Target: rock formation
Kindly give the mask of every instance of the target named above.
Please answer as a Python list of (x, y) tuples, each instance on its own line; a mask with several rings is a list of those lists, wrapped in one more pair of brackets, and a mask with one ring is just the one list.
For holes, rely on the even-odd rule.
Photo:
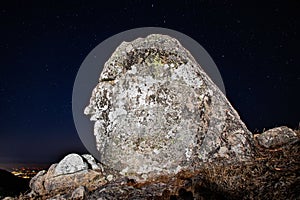
[(205, 73), (186, 49), (182, 47), (176, 39), (163, 35), (151, 35), (146, 38), (141, 38), (129, 43), (125, 42), (121, 44), (106, 63), (100, 76), (99, 83), (95, 88), (85, 113), (91, 116), (91, 120), (95, 121), (94, 132), (98, 149), (101, 155), (101, 165), (89, 154), (81, 155), (69, 154), (57, 164), (53, 164), (47, 171), (40, 171), (30, 182), (31, 192), (18, 198), (23, 199), (141, 199), (298, 199), (300, 195), (300, 155), (300, 132), (294, 132), (286, 127), (275, 128), (253, 137), (225, 97)]
[[(101, 169), (100, 164), (97, 164), (92, 156), (86, 154), (82, 156), (75, 154), (69, 154), (57, 164), (51, 165), (47, 172), (45, 171), (40, 171), (36, 176), (31, 179), (30, 183), (30, 187), (34, 194), (40, 195), (44, 195), (54, 193), (58, 193), (62, 191), (70, 189), (74, 189), (82, 186), (88, 189), (88, 190), (92, 190), (106, 183), (107, 181)], [(82, 187), (73, 195), (78, 195), (82, 193)], [(88, 160), (84, 161), (85, 158), (88, 158)]]
[(291, 129), (285, 126), (281, 126), (281, 127), (274, 128), (264, 132), (256, 137), (257, 140), (259, 144), (260, 145), (266, 148), (273, 148), (289, 144), (290, 143), (294, 143), (300, 140), (299, 139), (296, 133)]
[(166, 35), (154, 34), (144, 38), (139, 38), (131, 42), (123, 42), (116, 50), (111, 57), (105, 64), (97, 85), (93, 91), (90, 101), (84, 112), (91, 116), (91, 120), (95, 122), (94, 126), (97, 148), (100, 153), (102, 163), (119, 171), (125, 175), (138, 175), (145, 179), (151, 174), (175, 174), (182, 169), (194, 168), (205, 162), (215, 162), (221, 159), (225, 162), (240, 162), (250, 159), (252, 154), (253, 137), (223, 94), (206, 74), (193, 57), (177, 40)]

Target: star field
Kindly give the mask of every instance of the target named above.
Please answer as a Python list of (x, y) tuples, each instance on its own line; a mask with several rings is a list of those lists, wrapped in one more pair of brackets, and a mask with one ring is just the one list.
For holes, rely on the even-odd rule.
[(259, 4), (251, 3), (233, 3), (233, 1), (180, 1), (171, 3), (158, 1), (146, 1), (135, 0), (131, 1), (109, 2), (95, 4), (91, 2), (78, 1), (70, 3), (64, 2), (26, 2), (16, 1), (9, 3), (1, 3), (0, 16), (1, 29), (0, 46), (1, 63), (0, 78), (0, 162), (16, 162), (20, 161), (37, 162), (53, 162), (59, 159), (68, 152), (87, 152), (76, 133), (71, 110), (73, 84), (78, 70), (82, 62), (91, 50), (102, 41), (111, 36), (125, 30), (141, 27), (156, 26), (177, 30), (189, 36), (199, 42), (211, 56), (218, 67), (225, 85), (227, 97), (236, 109), (250, 130), (255, 132), (281, 125), (287, 125), (292, 128), (297, 128), (300, 120), (299, 95), (300, 77), (298, 48), (299, 44), (299, 3), (271, 1)]

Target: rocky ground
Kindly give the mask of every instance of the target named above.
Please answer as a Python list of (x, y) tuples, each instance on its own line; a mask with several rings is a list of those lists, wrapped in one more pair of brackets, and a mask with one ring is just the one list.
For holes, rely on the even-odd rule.
[(292, 131), (284, 126), (255, 135), (255, 156), (251, 161), (228, 164), (227, 162), (223, 162), (206, 163), (192, 171), (183, 170), (176, 174), (172, 175), (161, 175), (146, 181), (141, 181), (133, 179), (128, 176), (124, 176), (113, 170), (96, 162), (90, 155), (84, 155), (70, 154), (57, 164), (53, 164), (48, 170), (39, 172), (30, 182), (31, 191), (18, 197), (10, 199), (300, 199), (300, 131)]

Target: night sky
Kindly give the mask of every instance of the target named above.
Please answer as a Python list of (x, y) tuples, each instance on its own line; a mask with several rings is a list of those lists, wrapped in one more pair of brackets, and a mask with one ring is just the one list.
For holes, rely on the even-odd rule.
[(184, 33), (200, 43), (214, 60), (222, 76), (228, 98), (250, 130), (255, 132), (281, 125), (286, 125), (292, 128), (298, 128), (300, 119), (299, 92), (300, 85), (299, 32), (299, 3), (268, 1), (272, 3), (248, 3), (238, 4), (227, 1), (217, 3), (209, 0), (177, 1), (182, 3), (164, 3), (157, 1), (132, 0), (97, 4), (80, 1), (57, 1), (57, 3), (24, 1), (7, 3), (0, 2), (0, 56), (1, 60), (0, 75), (0, 163), (31, 162), (56, 162), (69, 152), (87, 153), (77, 134), (72, 115), (72, 96), (73, 84), (80, 65), (91, 50), (104, 40), (118, 33), (129, 29), (141, 27), (164, 27)]

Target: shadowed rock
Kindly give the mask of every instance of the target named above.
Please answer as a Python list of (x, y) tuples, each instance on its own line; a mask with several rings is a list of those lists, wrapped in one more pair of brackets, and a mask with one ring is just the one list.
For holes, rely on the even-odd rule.
[(100, 76), (98, 85), (94, 89), (90, 101), (84, 112), (91, 117), (91, 121), (95, 121), (94, 132), (97, 148), (101, 156), (101, 162), (127, 175), (139, 175), (146, 179), (149, 174), (172, 174), (177, 173), (181, 170), (199, 166), (204, 162), (215, 162), (220, 159), (228, 163), (248, 160), (253, 154), (252, 150), (253, 140), (251, 133), (249, 132), (237, 113), (220, 90), (211, 80), (191, 55), (177, 40), (166, 35), (154, 34), (144, 38), (139, 38), (131, 42), (123, 42), (116, 50), (106, 63)]
[(96, 164), (96, 160), (92, 157), (93, 156), (89, 154), (85, 154), (81, 156), (87, 161), (87, 162), (90, 166), (91, 169), (96, 170), (101, 170), (101, 169), (97, 163)]
[(86, 193), (85, 188), (82, 186), (81, 186), (77, 188), (72, 192), (71, 199), (75, 199), (77, 200), (81, 199), (85, 199)]

